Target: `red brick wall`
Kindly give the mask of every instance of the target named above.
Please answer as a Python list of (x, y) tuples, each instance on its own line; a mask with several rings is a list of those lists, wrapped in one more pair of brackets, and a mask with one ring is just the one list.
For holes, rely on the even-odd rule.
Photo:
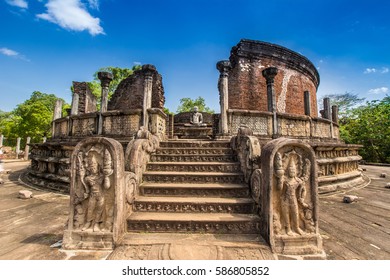
[[(245, 54), (241, 54), (240, 43), (237, 48), (233, 48), (230, 60), (233, 69), (229, 73), (229, 109), (236, 109), (268, 111), (267, 98), (267, 90), (266, 81), (261, 72), (268, 67), (276, 67), (279, 71), (274, 80), (274, 87), (276, 95), (277, 107), (277, 112), (304, 115), (304, 91), (309, 91), (311, 96), (311, 117), (317, 117), (317, 103), (316, 94), (318, 81), (314, 80), (309, 74), (305, 73), (304, 67), (308, 67), (313, 72), (313, 66), (307, 59), (282, 47), (276, 47), (275, 54), (283, 53), (283, 55), (275, 55), (271, 54), (263, 55), (258, 53), (250, 55), (251, 49), (244, 50)], [(265, 51), (271, 53), (273, 45), (269, 44), (265, 47), (272, 48)], [(261, 50), (262, 43), (257, 44), (253, 44)], [(302, 60), (296, 62), (293, 60), (297, 57)], [(294, 54), (289, 57), (292, 52)]]

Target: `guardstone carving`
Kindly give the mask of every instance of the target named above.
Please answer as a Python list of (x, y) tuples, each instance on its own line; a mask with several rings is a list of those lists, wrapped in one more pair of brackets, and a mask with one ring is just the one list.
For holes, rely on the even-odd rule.
[(96, 138), (88, 138), (83, 140), (76, 146), (71, 158), (71, 179), (70, 202), (70, 213), (68, 223), (68, 227), (64, 234), (64, 243), (63, 247), (66, 249), (104, 249), (113, 248), (114, 244), (124, 232), (125, 224), (124, 219), (126, 186), (126, 179), (130, 178), (124, 171), (124, 167), (123, 150), (121, 144), (115, 140), (101, 137)]
[(279, 138), (268, 143), (263, 147), (261, 158), (261, 168), (262, 176), (260, 204), (260, 212), (262, 223), (262, 235), (269, 243), (272, 249), (275, 253), (287, 255), (316, 255), (325, 256), (322, 247), (322, 241), (318, 229), (318, 190), (317, 167), (315, 155), (313, 149), (307, 144), (301, 141), (283, 138)]

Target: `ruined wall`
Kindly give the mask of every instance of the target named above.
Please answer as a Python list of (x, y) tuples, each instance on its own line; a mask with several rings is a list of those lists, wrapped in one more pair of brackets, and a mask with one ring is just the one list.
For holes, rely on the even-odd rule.
[(73, 92), (78, 95), (78, 114), (80, 114), (94, 112), (98, 109), (96, 109), (96, 104), (97, 102), (96, 98), (91, 92), (86, 82), (75, 82), (74, 80), (73, 85)]
[(163, 109), (165, 101), (163, 84), (162, 83), (162, 77), (157, 71), (155, 67), (151, 65), (144, 65), (141, 70), (137, 70), (131, 75), (127, 78), (123, 80), (118, 86), (115, 92), (108, 103), (108, 110), (114, 110), (127, 111), (133, 109), (142, 109), (144, 100), (144, 82), (147, 75), (151, 75), (152, 79), (152, 108), (156, 108)]
[(313, 64), (306, 58), (290, 50), (280, 46), (258, 41), (246, 40), (241, 40), (238, 45), (232, 48), (230, 60), (232, 68), (229, 73), (228, 87), (229, 89), (229, 109), (237, 109), (267, 111), (267, 90), (266, 81), (261, 72), (266, 68), (270, 67), (274, 67), (278, 68), (278, 73), (275, 78), (274, 85), (276, 95), (277, 109), (278, 113), (286, 113), (304, 115), (304, 91), (310, 91), (311, 117), (317, 117), (317, 104), (316, 93), (319, 82), (319, 76), (317, 71)]

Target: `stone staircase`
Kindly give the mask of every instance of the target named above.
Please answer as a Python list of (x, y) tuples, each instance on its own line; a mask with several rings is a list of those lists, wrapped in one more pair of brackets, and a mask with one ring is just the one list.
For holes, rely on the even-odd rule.
[(146, 171), (143, 176), (143, 182), (140, 186), (140, 193), (136, 198), (133, 205), (133, 211), (127, 219), (127, 232), (132, 233), (158, 232), (173, 233), (199, 233), (226, 234), (259, 234), (259, 216), (254, 213), (255, 204), (249, 194), (249, 188), (245, 181), (236, 157), (228, 141), (201, 141), (197, 140), (160, 142), (160, 148), (152, 155)]

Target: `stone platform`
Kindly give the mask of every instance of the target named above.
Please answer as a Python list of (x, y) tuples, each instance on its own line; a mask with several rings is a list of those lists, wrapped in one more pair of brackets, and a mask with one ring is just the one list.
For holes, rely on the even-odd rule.
[[(200, 235), (201, 242), (193, 247), (182, 248), (184, 244), (199, 240), (189, 234), (171, 235), (176, 241), (161, 238), (160, 245), (149, 241), (154, 239), (151, 233), (139, 235), (143, 238), (148, 237), (147, 243), (153, 247), (153, 253), (149, 254), (148, 247), (142, 250), (141, 246), (149, 246), (133, 237), (133, 243), (128, 244), (118, 252), (109, 250), (105, 251), (66, 251), (57, 246), (50, 247), (62, 239), (63, 231), (68, 218), (69, 196), (42, 190), (32, 189), (19, 182), (19, 177), (26, 172), (29, 162), (13, 161), (5, 161), (5, 168), (12, 170), (12, 173), (3, 175), (5, 183), (0, 186), (0, 260), (63, 260), (74, 259), (81, 260), (85, 259), (92, 260), (112, 258), (135, 259), (157, 258), (162, 251), (161, 258), (180, 258), (176, 251), (181, 250), (188, 252), (187, 259), (197, 258), (202, 259), (215, 258), (217, 249), (222, 247), (222, 258), (240, 259), (243, 255), (248, 259), (269, 256), (260, 243), (256, 244), (260, 249), (243, 248), (245, 243), (237, 243), (233, 240), (219, 240), (217, 235)], [(390, 219), (390, 190), (384, 187), (389, 181), (390, 167), (368, 166), (359, 166), (366, 169), (365, 173), (371, 180), (370, 184), (362, 188), (352, 190), (346, 193), (359, 196), (358, 202), (347, 204), (342, 202), (344, 192), (324, 196), (320, 196), (320, 232), (323, 239), (323, 244), (328, 260), (390, 260)], [(26, 200), (17, 199), (19, 190), (28, 189), (33, 192), (33, 198)], [(380, 178), (381, 173), (387, 173), (387, 178)], [(211, 248), (203, 252), (207, 245), (212, 244)], [(177, 236), (182, 237), (180, 241)]]

